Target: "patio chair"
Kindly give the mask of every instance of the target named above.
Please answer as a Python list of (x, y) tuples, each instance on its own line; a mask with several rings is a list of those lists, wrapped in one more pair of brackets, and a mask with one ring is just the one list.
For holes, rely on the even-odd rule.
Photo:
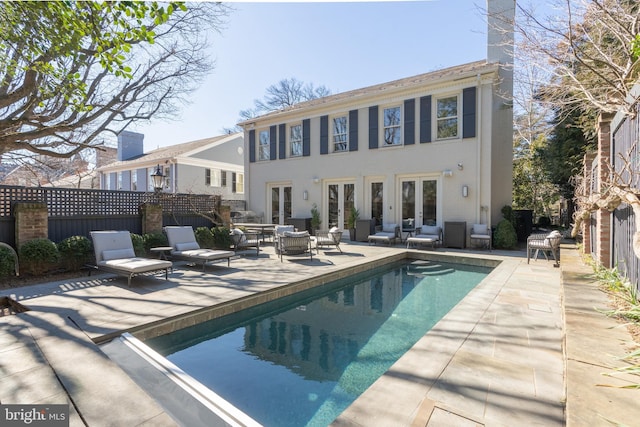
[(279, 245), (279, 238), (283, 236), (284, 236), (285, 233), (293, 232), (297, 231), (293, 225), (276, 225), (274, 228), (274, 246), (276, 254), (280, 254)]
[(490, 252), (492, 249), (492, 242), (491, 229), (485, 224), (473, 224), (470, 231), (470, 243), (472, 246), (474, 241), (481, 242), (482, 246), (483, 247), (487, 246)]
[(138, 257), (135, 255), (131, 235), (129, 231), (91, 231), (90, 233), (93, 243), (94, 251), (96, 262), (96, 268), (127, 277), (129, 287), (131, 284), (131, 280), (134, 275), (161, 270), (165, 270), (165, 280), (168, 280), (168, 272), (172, 267), (172, 261)]
[(420, 227), (415, 229), (415, 235), (407, 238), (407, 250), (412, 246), (430, 244), (432, 248), (441, 243), (442, 241), (442, 228), (439, 226), (424, 225)]
[(549, 260), (547, 256), (547, 252), (550, 252), (555, 262), (555, 266), (559, 266), (559, 253), (560, 243), (562, 239), (562, 234), (557, 231), (552, 231), (551, 233), (533, 234), (527, 238), (527, 263), (529, 263), (532, 252), (535, 250), (534, 259), (537, 259), (539, 252), (542, 252), (546, 259)]
[(241, 229), (235, 228), (231, 231), (231, 237), (232, 239), (234, 252), (236, 253), (240, 250), (242, 250), (254, 247), (256, 248), (256, 256), (260, 255), (259, 254), (260, 242), (260, 233), (256, 231), (247, 231), (243, 232)]
[(316, 245), (316, 249), (319, 254), (320, 247), (327, 246), (334, 246), (342, 253), (340, 246), (343, 230), (338, 229), (337, 227), (334, 227), (329, 230), (315, 230)]
[(383, 224), (382, 229), (374, 234), (368, 236), (368, 240), (369, 244), (373, 243), (382, 242), (389, 244), (391, 246), (392, 243), (396, 244), (395, 243), (398, 238), (400, 238), (400, 226), (395, 223), (391, 224)]
[(308, 252), (311, 260), (312, 260), (312, 241), (311, 237), (307, 231), (301, 232), (286, 232), (282, 235), (278, 236), (277, 242), (278, 252), (280, 256), (281, 262), (283, 262), (283, 255), (299, 255)]
[(171, 253), (172, 259), (180, 259), (195, 263), (202, 262), (203, 272), (207, 262), (224, 259), (226, 259), (230, 267), (230, 258), (236, 254), (232, 251), (224, 250), (204, 249), (200, 247), (196, 240), (192, 226), (165, 226), (164, 230), (167, 236), (169, 244), (172, 248)]

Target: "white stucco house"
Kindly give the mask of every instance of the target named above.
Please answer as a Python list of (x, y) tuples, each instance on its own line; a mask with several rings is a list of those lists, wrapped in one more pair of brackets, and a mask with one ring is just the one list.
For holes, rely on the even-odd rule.
[(99, 168), (101, 189), (135, 191), (154, 191), (151, 175), (159, 168), (164, 178), (163, 192), (174, 193), (212, 194), (221, 195), (223, 200), (245, 200), (244, 163), (244, 142), (242, 133), (226, 134), (210, 138), (173, 145), (157, 149), (143, 154), (143, 144), (144, 134), (125, 131), (118, 135), (118, 161)]
[(488, 59), (461, 65), (309, 101), (239, 123), (245, 134), (245, 192), (249, 209), (263, 215), (264, 222), (284, 223), (290, 218), (307, 218), (314, 204), (318, 205), (322, 220), (321, 228), (337, 227), (346, 228), (346, 219), (352, 207), (356, 206), (362, 219), (376, 219), (376, 224), (397, 223), (410, 219), (417, 226), (434, 224), (444, 226), (446, 222), (466, 222), (468, 231), (473, 223), (494, 225), (502, 218), (501, 209), (512, 202), (513, 79), (512, 74), (513, 31), (497, 31), (498, 26), (506, 27), (500, 16), (513, 19), (515, 7), (514, 0), (488, 0)]

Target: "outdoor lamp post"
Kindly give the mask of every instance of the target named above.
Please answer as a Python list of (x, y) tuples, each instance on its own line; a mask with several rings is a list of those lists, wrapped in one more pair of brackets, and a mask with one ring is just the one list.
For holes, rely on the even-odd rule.
[(155, 192), (159, 192), (162, 190), (164, 177), (162, 170), (159, 164), (158, 164), (154, 173), (152, 175), (151, 173), (152, 184), (154, 188)]

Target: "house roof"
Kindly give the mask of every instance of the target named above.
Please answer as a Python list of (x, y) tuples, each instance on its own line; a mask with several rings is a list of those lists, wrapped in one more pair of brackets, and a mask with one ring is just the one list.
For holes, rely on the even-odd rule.
[(105, 166), (98, 168), (99, 171), (114, 169), (133, 163), (153, 163), (157, 161), (169, 159), (174, 159), (184, 154), (195, 152), (217, 145), (225, 141), (242, 135), (242, 133), (235, 133), (231, 134), (225, 134), (218, 136), (188, 142), (159, 148), (131, 159), (113, 162)]
[(250, 119), (238, 123), (239, 126), (247, 125), (258, 120), (265, 120), (285, 114), (293, 113), (306, 109), (333, 105), (347, 100), (351, 101), (355, 98), (364, 98), (376, 95), (385, 95), (419, 86), (447, 81), (459, 80), (463, 78), (475, 76), (479, 74), (496, 71), (499, 67), (499, 63), (488, 63), (485, 59), (456, 66), (421, 74), (414, 76), (353, 90), (336, 94), (299, 103), (285, 109), (275, 111)]

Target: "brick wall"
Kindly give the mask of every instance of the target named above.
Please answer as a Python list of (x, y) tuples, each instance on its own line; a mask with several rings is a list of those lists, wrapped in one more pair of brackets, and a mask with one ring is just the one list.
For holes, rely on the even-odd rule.
[(39, 238), (48, 238), (48, 211), (46, 203), (31, 202), (33, 203), (16, 203), (14, 206), (15, 228), (15, 240), (16, 248), (20, 248), (21, 245), (28, 241)]

